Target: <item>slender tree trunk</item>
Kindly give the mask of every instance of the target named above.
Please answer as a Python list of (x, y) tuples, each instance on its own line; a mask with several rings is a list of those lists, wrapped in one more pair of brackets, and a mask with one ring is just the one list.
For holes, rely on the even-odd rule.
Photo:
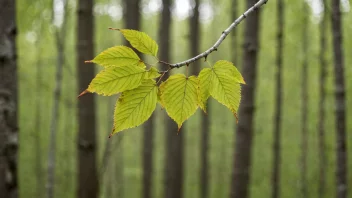
[(347, 198), (347, 159), (346, 126), (345, 113), (346, 109), (345, 100), (345, 93), (344, 70), (343, 43), (341, 19), (341, 9), (340, 0), (332, 0), (332, 10), (331, 17), (333, 40), (334, 57), (335, 83), (335, 95), (336, 105), (335, 109), (336, 119), (336, 141), (337, 146), (336, 153), (337, 157), (336, 182), (336, 198)]
[[(209, 128), (209, 117), (202, 113), (201, 116), (201, 136), (200, 149), (201, 153), (200, 154), (201, 168), (199, 177), (200, 185), (200, 198), (207, 198), (208, 196), (208, 169), (208, 156), (207, 158), (208, 150)], [(200, 36), (199, 10), (200, 0), (195, 0), (194, 5), (192, 18), (191, 16), (189, 21), (190, 39), (190, 57), (193, 57), (199, 54), (200, 52), (199, 48), (201, 39)], [(198, 75), (200, 69), (200, 65), (199, 61), (195, 61), (190, 69), (191, 71), (191, 75)], [(209, 115), (209, 104), (208, 102), (207, 114)]]
[[(182, 186), (183, 178), (183, 138), (184, 134), (182, 129), (177, 133), (178, 128), (176, 124), (173, 120), (167, 117), (166, 120), (166, 146), (165, 162), (164, 187), (164, 198), (183, 198), (183, 184)], [(161, 19), (159, 32), (160, 46), (159, 50), (160, 56), (160, 60), (170, 61), (170, 48), (171, 50), (170, 41), (171, 15), (170, 11), (172, 0), (163, 0), (163, 9), (161, 15)], [(168, 75), (167, 73), (163, 79), (167, 79)]]
[[(104, 185), (106, 188), (106, 197), (108, 198), (113, 197), (113, 195), (115, 183), (113, 178), (115, 178), (115, 158), (112, 158), (112, 161), (107, 159), (111, 159), (111, 152), (112, 142), (115, 141), (110, 139), (107, 139), (106, 144), (105, 150), (103, 156), (102, 165), (100, 166), (107, 168), (102, 168), (99, 172), (101, 176), (100, 177), (100, 181), (103, 181), (103, 176), (107, 177), (106, 178), (106, 184)], [(108, 99), (107, 108), (107, 113), (108, 111), (107, 117), (108, 119), (107, 126), (112, 126), (113, 121), (114, 105), (116, 100), (115, 97), (111, 97)], [(111, 133), (112, 127), (109, 127), (108, 133), (110, 133), (106, 135), (108, 135)], [(107, 171), (104, 170), (108, 169), (107, 170)]]
[(143, 141), (143, 148), (142, 152), (143, 164), (143, 197), (146, 198), (152, 198), (152, 190), (153, 184), (152, 186), (153, 166), (153, 149), (154, 129), (154, 123), (153, 123), (155, 115), (153, 113), (149, 120), (144, 124)]
[[(254, 13), (247, 17), (247, 20), (245, 24), (243, 56), (243, 74), (247, 84), (242, 88), (242, 98), (238, 116), (239, 120), (236, 131), (235, 150), (232, 183), (230, 190), (230, 198), (248, 198), (249, 196), (250, 173), (251, 169), (251, 158), (252, 142), (254, 110), (255, 98), (256, 71), (257, 65), (257, 56), (259, 49), (259, 10), (256, 10)], [(247, 0), (247, 8), (253, 5), (258, 1), (254, 0)]]
[(282, 70), (283, 48), (283, 36), (284, 14), (284, 4), (283, 0), (278, 0), (277, 3), (277, 48), (276, 67), (277, 65), (276, 76), (276, 104), (274, 130), (273, 154), (272, 175), (272, 198), (279, 198), (280, 196), (279, 192), (280, 188), (280, 179), (281, 149), (280, 143), (281, 141), (281, 115), (282, 109), (281, 111), (282, 101), (282, 75), (281, 77)]
[(37, 198), (41, 198), (42, 196), (43, 188), (44, 182), (43, 184), (42, 164), (42, 160), (41, 133), (41, 108), (42, 102), (41, 104), (42, 93), (41, 89), (42, 79), (42, 62), (41, 58), (42, 48), (40, 44), (40, 39), (39, 39), (42, 32), (42, 24), (40, 24), (39, 33), (36, 43), (37, 48), (38, 46), (37, 56), (36, 77), (36, 108), (34, 136), (35, 140), (35, 167), (34, 171), (36, 174), (36, 194)]
[[(89, 94), (79, 99), (78, 111), (79, 121), (78, 145), (78, 152), (79, 156), (78, 165), (78, 198), (96, 198), (99, 194), (99, 187), (96, 163), (97, 148), (96, 137), (96, 128), (95, 105), (95, 98), (93, 94)], [(80, 91), (85, 90), (90, 81), (95, 75), (95, 67), (84, 64), (84, 60), (91, 60), (94, 56), (94, 27), (93, 4), (93, 0), (79, 0), (78, 3), (77, 13), (78, 19), (77, 44), (76, 48), (77, 52), (78, 82)]]
[(308, 76), (307, 72), (308, 66), (308, 56), (307, 52), (308, 44), (308, 20), (309, 12), (307, 3), (303, 1), (303, 14), (302, 37), (302, 57), (303, 55), (302, 69), (301, 94), (302, 107), (301, 112), (302, 114), (301, 119), (301, 157), (300, 162), (301, 168), (300, 172), (301, 176), (300, 186), (301, 190), (301, 198), (307, 198), (308, 194), (307, 193), (307, 160), (308, 144), (307, 123), (307, 119), (308, 107), (307, 109), (308, 101), (308, 79), (307, 81)]
[(16, 0), (0, 0), (0, 80), (0, 146), (1, 150), (0, 155), (0, 195), (7, 198), (18, 198), (17, 167), (18, 136), (18, 130), (17, 111), (18, 107), (17, 102), (17, 67), (16, 36), (17, 32), (16, 21)]
[[(48, 167), (47, 182), (46, 186), (47, 194), (46, 193), (47, 198), (54, 198), (55, 182), (55, 174), (56, 152), (56, 144), (57, 138), (56, 140), (57, 127), (59, 119), (59, 105), (62, 93), (62, 84), (63, 68), (65, 60), (64, 50), (65, 48), (65, 41), (67, 13), (68, 4), (67, 1), (64, 1), (64, 11), (63, 9), (64, 15), (63, 22), (61, 27), (56, 27), (55, 32), (55, 37), (57, 52), (57, 59), (55, 77), (55, 86), (53, 96), (53, 101), (52, 114), (50, 126), (50, 132), (48, 154)], [(54, 15), (54, 5), (53, 7), (53, 17)], [(54, 22), (54, 17), (52, 19)]]
[(320, 80), (319, 87), (320, 91), (319, 110), (318, 132), (319, 134), (318, 139), (319, 161), (319, 176), (318, 197), (322, 198), (325, 196), (326, 178), (326, 166), (327, 162), (325, 142), (325, 130), (324, 126), (325, 120), (325, 112), (324, 110), (326, 93), (325, 88), (326, 75), (327, 71), (326, 54), (326, 35), (327, 13), (327, 7), (326, 0), (321, 0), (324, 8), (323, 16), (320, 25), (320, 53), (319, 57), (320, 65)]

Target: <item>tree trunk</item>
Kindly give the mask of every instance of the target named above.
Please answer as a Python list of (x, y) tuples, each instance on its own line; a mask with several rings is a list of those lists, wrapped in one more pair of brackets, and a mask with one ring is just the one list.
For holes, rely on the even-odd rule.
[(143, 148), (142, 152), (143, 164), (143, 196), (141, 197), (148, 198), (152, 198), (152, 190), (153, 184), (152, 186), (153, 166), (153, 149), (154, 129), (154, 123), (153, 123), (155, 115), (154, 116), (154, 112), (152, 115), (144, 125), (143, 140)]
[[(245, 25), (243, 52), (243, 75), (247, 84), (243, 86), (242, 93), (242, 98), (238, 116), (239, 120), (236, 132), (235, 144), (234, 165), (233, 170), (232, 185), (230, 189), (230, 198), (248, 198), (249, 196), (250, 173), (251, 169), (251, 158), (252, 142), (254, 110), (255, 98), (256, 71), (257, 65), (257, 56), (259, 48), (259, 10), (257, 10), (247, 18)], [(247, 8), (253, 5), (258, 1), (254, 0), (247, 0)]]
[(36, 53), (37, 58), (36, 75), (36, 107), (34, 134), (33, 133), (35, 140), (35, 150), (34, 148), (35, 156), (35, 167), (34, 171), (36, 174), (36, 194), (37, 198), (41, 198), (42, 196), (43, 188), (44, 182), (43, 184), (42, 163), (42, 159), (41, 132), (41, 121), (42, 115), (41, 117), (42, 93), (41, 89), (42, 79), (42, 61), (41, 57), (42, 49), (40, 42), (40, 36), (42, 32), (42, 24), (40, 24), (39, 33), (38, 37), (37, 38), (36, 45), (38, 50)]
[(301, 176), (300, 186), (301, 190), (301, 198), (307, 198), (308, 194), (307, 193), (307, 160), (308, 144), (307, 123), (307, 119), (308, 107), (307, 109), (308, 101), (308, 79), (307, 81), (308, 76), (307, 72), (308, 66), (308, 56), (307, 52), (308, 44), (308, 23), (309, 11), (307, 3), (303, 1), (303, 9), (302, 42), (302, 54), (303, 58), (302, 67), (301, 95), (301, 99), (302, 105), (301, 114), (302, 112), (301, 121), (301, 155), (300, 164), (301, 168), (300, 172)]
[(17, 31), (16, 22), (16, 16), (15, 12), (16, 0), (0, 0), (0, 80), (0, 146), (1, 150), (0, 155), (0, 195), (7, 198), (14, 198), (18, 197), (17, 168), (18, 135), (17, 106), (17, 68), (16, 35)]
[[(79, 121), (79, 132), (77, 140), (79, 157), (78, 164), (78, 198), (96, 198), (99, 194), (99, 189), (96, 162), (96, 151), (97, 147), (96, 138), (96, 128), (95, 105), (95, 98), (93, 94), (89, 94), (79, 99), (78, 111)], [(77, 44), (76, 48), (77, 52), (77, 59), (79, 91), (85, 90), (87, 86), (95, 75), (95, 69), (93, 65), (88, 65), (84, 64), (84, 60), (91, 60), (94, 56), (94, 27), (93, 4), (93, 0), (79, 0), (77, 11), (78, 22), (77, 39)]]
[(282, 70), (283, 48), (283, 36), (284, 14), (284, 4), (283, 0), (278, 0), (277, 3), (277, 48), (276, 67), (277, 65), (276, 76), (276, 102), (274, 130), (273, 154), (272, 173), (272, 198), (280, 198), (279, 192), (280, 188), (280, 179), (281, 149), (280, 143), (281, 141), (281, 115), (282, 109), (281, 111), (282, 101), (282, 75), (281, 77)]
[[(231, 33), (231, 42), (232, 58), (233, 56), (232, 61), (235, 66), (238, 67), (238, 64), (237, 57), (239, 57), (238, 46), (238, 38), (236, 29), (233, 29)], [(238, 0), (232, 0), (231, 3), (231, 20), (236, 19), (238, 16), (238, 9), (239, 5)]]
[(345, 93), (344, 70), (343, 43), (342, 31), (341, 22), (341, 9), (340, 0), (332, 0), (332, 12), (331, 18), (333, 39), (334, 59), (335, 83), (335, 95), (336, 105), (335, 110), (336, 118), (336, 143), (337, 147), (336, 152), (337, 157), (336, 172), (336, 198), (347, 198), (347, 159), (346, 126), (345, 113), (346, 109), (345, 100)]
[[(62, 84), (63, 68), (65, 60), (64, 49), (65, 51), (65, 35), (66, 31), (67, 9), (68, 5), (67, 1), (64, 1), (64, 11), (63, 9), (64, 15), (63, 22), (61, 27), (55, 27), (55, 38), (57, 53), (57, 62), (55, 76), (55, 86), (53, 96), (53, 103), (51, 120), (50, 127), (50, 132), (48, 154), (48, 165), (47, 182), (46, 186), (47, 194), (46, 193), (47, 198), (54, 198), (55, 188), (55, 174), (56, 152), (56, 139), (57, 127), (59, 119), (59, 105), (61, 97), (62, 91)], [(52, 9), (53, 17), (55, 12), (54, 5)], [(51, 19), (54, 21), (54, 18)]]
[(320, 25), (320, 53), (319, 57), (320, 65), (320, 79), (319, 88), (320, 92), (319, 109), (318, 134), (319, 132), (318, 139), (319, 163), (319, 180), (318, 193), (318, 197), (322, 198), (325, 196), (326, 178), (326, 166), (327, 162), (325, 142), (325, 131), (324, 127), (325, 119), (325, 113), (324, 109), (326, 96), (325, 85), (327, 71), (326, 54), (326, 36), (327, 14), (327, 7), (326, 0), (322, 0), (322, 4), (324, 8), (322, 19)]
[[(208, 152), (209, 126), (209, 118), (206, 114), (202, 113), (201, 116), (201, 131), (200, 156), (201, 168), (199, 177), (200, 185), (200, 194), (199, 194), (201, 198), (208, 198), (208, 169), (208, 158), (207, 156)], [(190, 57), (193, 57), (199, 54), (200, 52), (199, 48), (201, 39), (200, 36), (199, 10), (200, 0), (195, 0), (194, 4), (193, 13), (189, 20), (190, 40)], [(199, 60), (195, 62), (191, 64), (194, 64), (190, 68), (191, 72), (189, 73), (192, 75), (198, 75), (200, 69), (200, 65)], [(207, 114), (209, 115), (210, 110), (208, 102), (207, 107)]]
[[(178, 128), (175, 122), (171, 118), (167, 117), (166, 120), (166, 143), (165, 165), (164, 184), (164, 198), (183, 198), (183, 184), (182, 186), (183, 178), (183, 138), (184, 134), (182, 129), (177, 133)], [(171, 50), (170, 41), (171, 15), (170, 11), (172, 0), (163, 0), (163, 8), (161, 16), (161, 22), (159, 32), (160, 46), (159, 50), (160, 54), (160, 60), (170, 61), (170, 48)], [(168, 74), (165, 74), (164, 80), (168, 78)]]
[[(153, 197), (152, 193), (153, 187), (153, 175), (154, 171), (153, 166), (153, 154), (154, 146), (153, 142), (154, 138), (154, 132), (155, 128), (154, 125), (155, 113), (153, 113), (150, 118), (146, 121), (144, 125), (143, 138), (142, 156), (143, 164), (143, 186), (142, 197), (147, 198), (151, 198)], [(140, 13), (139, 15), (138, 13), (138, 18), (140, 18)], [(136, 29), (138, 28), (140, 27), (136, 27)], [(139, 13), (139, 9), (138, 12)]]

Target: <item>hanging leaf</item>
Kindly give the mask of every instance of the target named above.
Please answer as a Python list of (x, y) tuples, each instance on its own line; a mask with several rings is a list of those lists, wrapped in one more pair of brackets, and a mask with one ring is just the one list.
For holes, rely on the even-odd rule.
[(216, 62), (213, 67), (215, 69), (219, 72), (222, 73), (228, 73), (226, 74), (230, 75), (235, 78), (238, 83), (245, 84), (244, 78), (243, 78), (241, 74), (237, 69), (231, 62), (223, 60), (220, 60)]
[(241, 95), (241, 87), (238, 81), (238, 79), (234, 78), (232, 74), (230, 75), (229, 76), (229, 72), (231, 72), (231, 69), (225, 69), (223, 66), (219, 65), (216, 68), (215, 65), (212, 69), (213, 75), (212, 73), (211, 84), (210, 95), (219, 102), (229, 108), (234, 114), (236, 116), (238, 108), (240, 103)]
[(158, 89), (154, 80), (149, 79), (143, 81), (142, 85), (135, 89), (123, 92), (121, 96), (118, 100), (116, 104), (114, 115), (114, 130), (112, 134), (116, 133), (125, 129), (132, 128), (137, 126), (145, 122), (152, 114), (156, 107), (157, 99), (157, 95)]
[(146, 72), (145, 79), (151, 79), (156, 78), (160, 76), (160, 74), (157, 68), (153, 67), (152, 67)]
[(98, 55), (92, 60), (85, 62), (90, 62), (98, 64), (102, 66), (107, 67), (113, 66), (116, 67), (127, 66), (136, 65), (141, 67), (143, 68), (147, 67), (145, 65), (138, 56), (131, 48), (124, 46), (117, 46), (109, 48), (108, 49), (102, 52)]
[(98, 94), (109, 96), (121, 92), (128, 90), (134, 89), (140, 85), (143, 79), (144, 75), (146, 71), (142, 68), (137, 66), (128, 66), (124, 67), (117, 67), (107, 68), (99, 73), (92, 81), (89, 86), (87, 90), (90, 92), (95, 92)]
[(197, 77), (193, 76), (187, 77), (182, 74), (178, 74), (171, 76), (166, 80), (164, 85), (160, 86), (161, 96), (161, 100), (169, 116), (178, 124), (178, 128), (180, 129), (184, 121), (188, 119), (192, 115), (193, 115), (198, 107), (198, 89), (199, 83)]
[(152, 55), (155, 57), (157, 56), (158, 48), (158, 46), (156, 42), (149, 36), (146, 33), (134, 30), (126, 29), (119, 29), (119, 30), (130, 43), (131, 45), (139, 51), (143, 53)]
[(201, 109), (206, 113), (206, 109), (207, 99), (208, 99), (210, 95), (211, 81), (213, 72), (212, 69), (208, 68), (205, 68), (200, 72), (198, 77), (199, 81), (199, 91), (200, 89), (199, 98), (199, 104)]

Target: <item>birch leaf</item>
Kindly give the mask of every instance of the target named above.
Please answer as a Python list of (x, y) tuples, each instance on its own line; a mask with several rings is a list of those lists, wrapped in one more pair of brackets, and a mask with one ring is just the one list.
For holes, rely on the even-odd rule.
[(138, 31), (129, 29), (119, 29), (119, 30), (123, 35), (130, 43), (131, 45), (139, 51), (146, 54), (149, 54), (155, 57), (157, 56), (158, 49), (158, 45), (157, 44), (150, 36), (143, 32)]
[(112, 134), (114, 134), (125, 129), (132, 128), (142, 124), (151, 116), (156, 107), (157, 99), (157, 95), (158, 89), (156, 85), (155, 80), (149, 79), (143, 81), (142, 85), (135, 89), (123, 92), (121, 96), (118, 100), (115, 107), (114, 118), (114, 130)]
[(180, 129), (183, 122), (189, 118), (190, 116), (194, 114), (198, 107), (198, 92), (199, 86), (198, 88), (199, 82), (197, 77), (193, 76), (187, 77), (182, 74), (177, 74), (169, 77), (164, 83), (160, 88), (161, 94), (161, 100), (169, 116), (178, 124), (178, 128)]
[(213, 68), (217, 70), (217, 72), (225, 74), (225, 73), (229, 75), (234, 78), (238, 83), (245, 84), (244, 78), (243, 77), (239, 71), (237, 69), (231, 62), (223, 60), (219, 60), (214, 64)]
[(145, 76), (145, 79), (151, 79), (159, 77), (161, 75), (156, 67), (151, 67), (147, 72)]
[(211, 84), (210, 95), (219, 102), (229, 108), (235, 116), (237, 115), (237, 111), (240, 103), (241, 95), (241, 87), (238, 81), (239, 80), (235, 78), (231, 75), (229, 75), (230, 70), (225, 69), (221, 66), (217, 66), (216, 68), (215, 65), (212, 69), (213, 75), (212, 73)]
[(113, 67), (127, 66), (136, 65), (141, 67), (144, 68), (146, 67), (144, 63), (143, 63), (135, 52), (130, 48), (126, 46), (117, 46), (109, 48), (108, 49), (102, 52), (98, 55), (92, 60), (85, 62), (92, 62), (100, 65), (106, 67), (115, 66)]
[(198, 77), (199, 81), (199, 92), (200, 90), (199, 97), (199, 105), (201, 109), (205, 112), (206, 112), (206, 108), (207, 100), (208, 99), (210, 95), (211, 81), (213, 73), (212, 69), (208, 68), (205, 68), (200, 72)]
[(87, 91), (91, 92), (95, 92), (98, 94), (109, 96), (124, 91), (133, 89), (141, 85), (144, 76), (146, 71), (142, 68), (137, 66), (128, 66), (124, 67), (109, 67), (97, 74), (88, 87)]

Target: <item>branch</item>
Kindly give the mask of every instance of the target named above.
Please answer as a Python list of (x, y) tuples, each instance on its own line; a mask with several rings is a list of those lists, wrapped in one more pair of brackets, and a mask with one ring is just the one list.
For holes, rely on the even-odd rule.
[(188, 65), (191, 63), (204, 57), (206, 59), (207, 56), (214, 51), (217, 51), (217, 49), (229, 33), (241, 22), (251, 13), (259, 8), (263, 5), (267, 3), (268, 0), (259, 0), (256, 4), (251, 7), (244, 13), (239, 17), (224, 31), (222, 33), (220, 37), (216, 42), (214, 45), (204, 52), (196, 56), (185, 61), (173, 64), (167, 63), (163, 61), (159, 61), (159, 62), (170, 66), (170, 68), (179, 68), (183, 66)]

